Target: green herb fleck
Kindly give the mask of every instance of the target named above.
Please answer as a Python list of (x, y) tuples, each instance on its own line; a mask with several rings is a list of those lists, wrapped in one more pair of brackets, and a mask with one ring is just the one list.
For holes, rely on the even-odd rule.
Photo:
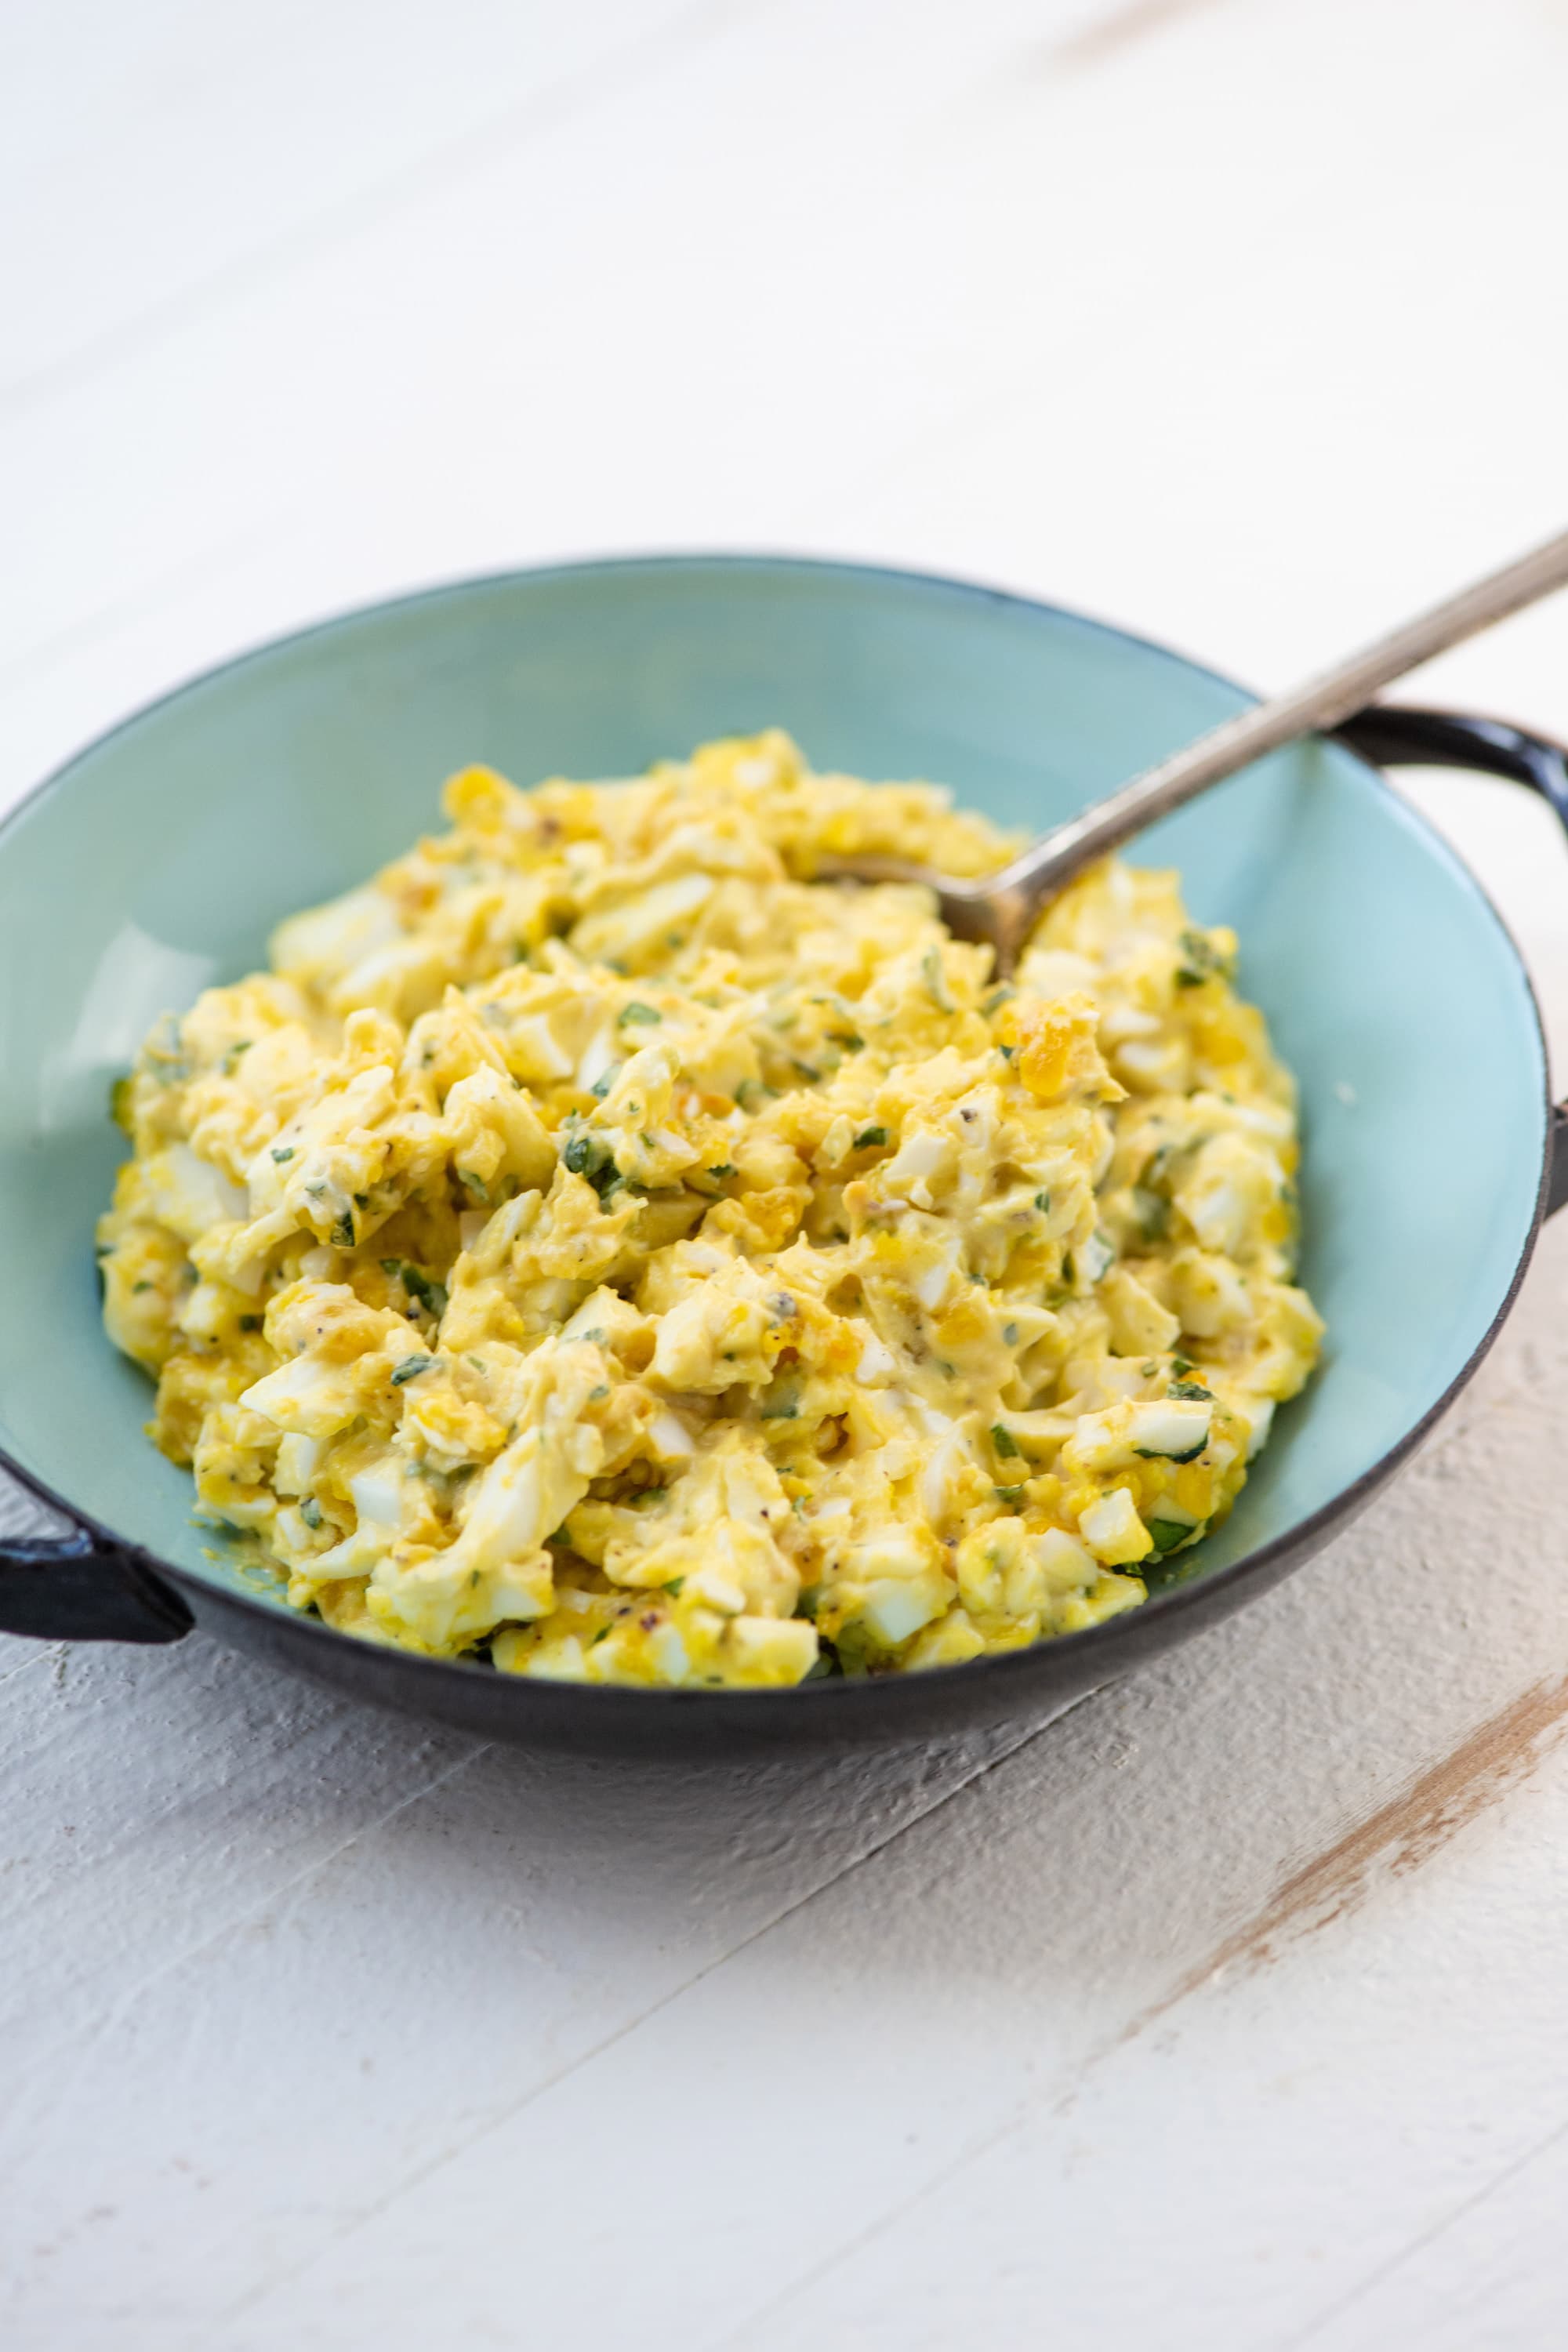
[(996, 1454), (1002, 1458), (1020, 1458), (1020, 1449), (1011, 1433), (1003, 1424), (998, 1423), (992, 1426), (990, 1433)]
[(282, 1164), (291, 1160), (295, 1156), (295, 1147), (273, 1148), (270, 1156), (276, 1163)]
[(1177, 987), (1187, 988), (1198, 986), (1212, 979), (1231, 977), (1231, 961), (1219, 952), (1204, 932), (1188, 929), (1181, 933), (1179, 946), (1183, 960), (1174, 975)]
[(1147, 1523), (1150, 1535), (1159, 1552), (1163, 1554), (1171, 1551), (1192, 1537), (1197, 1530), (1194, 1525), (1152, 1516)]
[(322, 1514), (320, 1504), (313, 1496), (306, 1496), (300, 1504), (300, 1513), (308, 1527), (314, 1530), (319, 1530), (322, 1523)]
[(380, 1261), (383, 1271), (391, 1277), (400, 1281), (410, 1298), (437, 1320), (445, 1312), (449, 1300), (445, 1285), (425, 1274), (416, 1265), (395, 1258), (384, 1258)]
[(488, 1204), (489, 1198), (489, 1189), (485, 1181), (472, 1170), (459, 1169), (456, 1171), (458, 1181), (481, 1202)]
[(344, 1212), (333, 1226), (331, 1238), (334, 1244), (347, 1248), (354, 1247), (355, 1241), (355, 1231), (353, 1212), (349, 1210)]
[(132, 1295), (139, 1295), (151, 1290), (153, 1286), (152, 1281), (143, 1279), (138, 1281), (132, 1286)]
[(606, 1638), (613, 1629), (611, 1625), (606, 1624), (599, 1629), (593, 1636), (589, 1647), (596, 1646)]
[(235, 1043), (222, 1055), (220, 1066), (223, 1075), (232, 1075), (240, 1058), (251, 1049), (253, 1040), (244, 1039)]
[(679, 1576), (666, 1582), (663, 1590), (673, 1598), (679, 1598), (683, 1589), (685, 1580), (684, 1576)]
[(1051, 1197), (1048, 1190), (1043, 1190), (1037, 1192), (1034, 1198), (1034, 1204), (1037, 1210), (1043, 1213), (1048, 1214), (1051, 1207)]
[(855, 1137), (852, 1147), (856, 1150), (883, 1147), (887, 1145), (889, 1139), (889, 1131), (885, 1126), (874, 1125), (867, 1128)]
[(1171, 1213), (1170, 1204), (1158, 1193), (1143, 1186), (1134, 1186), (1131, 1194), (1131, 1208), (1142, 1236), (1149, 1241), (1163, 1238), (1168, 1231)]
[(1168, 1395), (1173, 1399), (1194, 1401), (1213, 1402), (1213, 1393), (1207, 1388), (1194, 1382), (1183, 1380), (1174, 1380), (1169, 1385)]
[(703, 1172), (715, 1179), (723, 1179), (732, 1176), (736, 1171), (732, 1163), (724, 1162), (710, 1167)]
[(947, 985), (940, 948), (934, 945), (926, 950), (921, 960), (921, 971), (928, 992), (939, 1009), (946, 1013), (953, 1013), (958, 1009)]
[(622, 1180), (613, 1157), (600, 1139), (578, 1131), (568, 1139), (563, 1153), (563, 1163), (569, 1172), (583, 1176), (604, 1199)]
[(1026, 1494), (1026, 1487), (1020, 1485), (1012, 1486), (994, 1486), (993, 1490), (994, 1496), (1000, 1501), (1010, 1504), (1016, 1502)]
[(434, 1366), (437, 1358), (427, 1353), (415, 1353), (402, 1360), (391, 1373), (391, 1384), (400, 1386), (416, 1378)]
[(632, 1001), (623, 1007), (617, 1017), (618, 1025), (661, 1024), (662, 1015), (655, 1007), (639, 1001)]

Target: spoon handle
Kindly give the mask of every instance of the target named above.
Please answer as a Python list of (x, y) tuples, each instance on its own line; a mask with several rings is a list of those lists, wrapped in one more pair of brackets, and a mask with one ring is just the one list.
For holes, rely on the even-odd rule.
[(1105, 800), (1049, 833), (989, 882), (988, 890), (1032, 907), (1089, 862), (1116, 847), (1134, 833), (1255, 760), (1311, 731), (1327, 730), (1361, 708), (1375, 692), (1429, 659), (1568, 583), (1568, 532), (1563, 532), (1409, 621), (1295, 689), (1239, 713), (1134, 779)]

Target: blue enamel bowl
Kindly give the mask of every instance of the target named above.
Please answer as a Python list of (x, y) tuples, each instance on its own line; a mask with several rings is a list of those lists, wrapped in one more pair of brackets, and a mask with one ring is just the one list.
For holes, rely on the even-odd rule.
[[(626, 772), (719, 733), (784, 725), (816, 763), (875, 777), (934, 777), (1008, 825), (1041, 830), (1247, 701), (1240, 688), (1159, 647), (1065, 611), (938, 577), (795, 560), (682, 557), (594, 563), (477, 580), (356, 613), (241, 657), (129, 719), (49, 779), (1, 828), (0, 1227), (7, 1234), (7, 1346), (0, 1354), (0, 1445), (9, 1467), (75, 1524), (59, 1543), (8, 1544), (0, 1559), (0, 1628), (68, 1638), (177, 1639), (193, 1622), (377, 1701), (528, 1745), (654, 1756), (912, 1740), (1059, 1704), (1242, 1604), (1320, 1547), (1378, 1489), (1473, 1369), (1510, 1303), (1552, 1191), (1552, 1126), (1541, 1025), (1520, 956), (1473, 877), (1357, 750), (1318, 739), (1274, 757), (1150, 831), (1132, 854), (1181, 867), (1196, 917), (1239, 931), (1243, 978), (1300, 1082), (1305, 1128), (1303, 1277), (1328, 1320), (1324, 1366), (1277, 1429), (1229, 1521), (1194, 1554), (1192, 1574), (1127, 1617), (1007, 1657), (920, 1675), (748, 1694), (652, 1693), (542, 1684), (362, 1643), (295, 1612), (221, 1558), (192, 1516), (192, 1486), (144, 1438), (152, 1391), (102, 1336), (91, 1238), (123, 1144), (107, 1117), (107, 1092), (155, 1014), (258, 964), (278, 918), (361, 879), (436, 821), (440, 781), (458, 765), (485, 761), (518, 779)], [(1348, 732), (1373, 754), (1473, 761), (1559, 793), (1561, 755), (1510, 729), (1372, 712)]]

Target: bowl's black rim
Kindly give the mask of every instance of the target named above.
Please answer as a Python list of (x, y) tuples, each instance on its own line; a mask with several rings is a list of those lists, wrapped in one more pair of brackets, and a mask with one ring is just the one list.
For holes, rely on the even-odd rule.
[[(1086, 1682), (1109, 1682), (1141, 1654), (1243, 1604), (1237, 1586), (1255, 1581), (1259, 1593), (1356, 1515), (1414, 1452), (1473, 1377), (1511, 1311), (1540, 1237), (1550, 1184), (1552, 1108), (1543, 1023), (1532, 982), (1513, 935), (1483, 886), (1418, 809), (1401, 803), (1426, 847), (1475, 897), (1509, 947), (1531, 1014), (1542, 1071), (1540, 1172), (1533, 1213), (1509, 1284), (1487, 1328), (1449, 1384), (1410, 1428), (1351, 1484), (1285, 1533), (1222, 1568), (1150, 1596), (1140, 1607), (1096, 1625), (1006, 1654), (941, 1669), (942, 1682), (986, 1680), (1005, 1715), (1009, 1687), (1026, 1685), (1047, 1658), (1084, 1660)], [(1249, 701), (1259, 698), (1230, 677), (1152, 638), (1068, 607), (974, 579), (867, 562), (781, 552), (695, 549), (595, 557), (465, 575), (335, 613), (200, 671), (132, 712), (67, 757), (0, 819), (0, 842), (90, 757), (167, 708), (280, 652), (395, 613), (505, 586), (637, 572), (795, 572), (806, 576), (888, 582), (904, 589), (1003, 606), (1110, 638), (1199, 676)], [(103, 1522), (32, 1473), (0, 1444), (0, 1467), (38, 1501), (61, 1514), (100, 1545), (202, 1601), (210, 1597), (274, 1629), (285, 1625), (317, 1652), (311, 1667), (331, 1675), (331, 1660), (355, 1640), (313, 1617), (278, 1609), (237, 1586), (177, 1565)], [(805, 1710), (875, 1707), (901, 1713), (929, 1684), (925, 1676), (826, 1678), (783, 1690), (743, 1693), (748, 1717), (784, 1712), (805, 1730)], [(734, 1699), (735, 1692), (668, 1691), (584, 1684), (549, 1686), (552, 1698), (581, 1696), (601, 1711), (605, 1731), (676, 1708), (702, 1710)], [(417, 1709), (419, 1683), (435, 1674), (456, 1689), (495, 1674), (488, 1665), (390, 1648), (384, 1654), (408, 1675), (407, 1705)], [(1334, 746), (1387, 792), (1383, 772), (1346, 745)], [(524, 1715), (535, 1686), (518, 1675), (503, 1678)]]

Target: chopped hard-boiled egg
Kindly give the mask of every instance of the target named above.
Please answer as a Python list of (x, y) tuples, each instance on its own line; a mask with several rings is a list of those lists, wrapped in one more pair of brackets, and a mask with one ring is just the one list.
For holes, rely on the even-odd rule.
[(1102, 865), (1068, 889), (1043, 916), (1012, 986), (994, 985), (986, 950), (952, 940), (921, 889), (817, 882), (821, 856), (881, 850), (982, 874), (1013, 845), (931, 787), (814, 774), (785, 736), (716, 742), (635, 781), (517, 789), (480, 769), (447, 785), (451, 827), (342, 899), (282, 924), (264, 973), (161, 1021), (116, 1099), (134, 1148), (100, 1233), (110, 1337), (159, 1379), (155, 1439), (195, 1474), (202, 1510), (253, 1535), (287, 1575), (289, 1600), (350, 1632), (444, 1656), (486, 1652), (500, 1670), (595, 1683), (750, 1686), (959, 1663), (1089, 1625), (1144, 1599), (1150, 1575), (1227, 1512), (1275, 1412), (1310, 1372), (1322, 1327), (1294, 1280), (1296, 1141), (1292, 1084), (1232, 982), (1235, 937), (1190, 923), (1173, 875)]

